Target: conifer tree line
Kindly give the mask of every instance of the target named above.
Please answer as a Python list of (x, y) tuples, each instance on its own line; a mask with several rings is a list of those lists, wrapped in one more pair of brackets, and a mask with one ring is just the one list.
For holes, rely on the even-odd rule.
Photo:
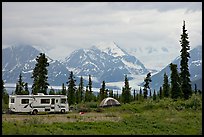
[[(151, 73), (149, 72), (144, 80), (143, 90), (140, 86), (140, 91), (133, 90), (133, 94), (131, 94), (131, 87), (130, 87), (127, 75), (124, 75), (124, 86), (121, 90), (121, 95), (118, 94), (118, 90), (116, 94), (111, 90), (107, 89), (105, 81), (102, 81), (100, 90), (98, 95), (94, 95), (92, 88), (92, 82), (91, 75), (88, 76), (88, 84), (84, 85), (83, 77), (81, 75), (80, 80), (78, 85), (76, 85), (76, 80), (74, 75), (72, 71), (71, 71), (69, 76), (66, 82), (62, 84), (62, 90), (56, 92), (51, 86), (51, 88), (48, 94), (47, 91), (49, 85), (48, 80), (48, 72), (47, 67), (49, 67), (48, 59), (47, 59), (45, 54), (41, 53), (36, 59), (36, 63), (31, 78), (33, 78), (33, 82), (32, 89), (31, 93), (34, 94), (41, 93), (53, 95), (56, 94), (67, 95), (69, 105), (72, 105), (86, 102), (97, 101), (101, 101), (107, 97), (112, 97), (118, 100), (123, 103), (129, 103), (132, 101), (142, 101), (146, 99), (153, 99), (153, 100), (165, 98), (171, 98), (175, 100), (180, 98), (184, 99), (188, 99), (192, 96), (193, 91), (191, 87), (190, 74), (189, 70), (188, 63), (190, 56), (189, 51), (190, 49), (187, 31), (185, 27), (185, 20), (183, 23), (181, 38), (180, 42), (181, 46), (180, 54), (181, 58), (180, 65), (180, 72), (179, 72), (176, 64), (171, 64), (169, 65), (171, 73), (169, 77), (165, 72), (163, 78), (163, 83), (160, 87), (159, 91), (151, 90), (150, 83), (152, 82), (151, 77)], [(30, 93), (28, 89), (28, 83), (23, 81), (22, 73), (20, 73), (18, 81), (16, 84), (15, 94), (19, 95), (28, 94)], [(7, 102), (6, 95), (8, 99), (8, 94), (6, 94), (4, 86), (4, 82), (2, 79), (2, 100), (6, 102)], [(195, 94), (201, 94), (201, 90), (197, 90), (197, 86), (195, 83)]]

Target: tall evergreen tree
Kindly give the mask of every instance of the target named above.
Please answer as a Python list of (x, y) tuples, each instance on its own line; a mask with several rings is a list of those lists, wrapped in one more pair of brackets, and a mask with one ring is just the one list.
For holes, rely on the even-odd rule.
[(83, 81), (83, 77), (81, 75), (79, 86), (78, 88), (80, 97), (78, 98), (80, 98), (79, 101), (80, 102), (84, 101), (84, 88)]
[(62, 85), (62, 93), (61, 91), (62, 95), (66, 95), (66, 88), (63, 82)]
[(88, 85), (89, 91), (89, 100), (90, 102), (93, 98), (92, 84), (91, 75), (89, 75), (89, 81)]
[(190, 57), (190, 53), (187, 51), (191, 49), (190, 48), (188, 38), (188, 34), (186, 29), (185, 28), (185, 20), (183, 23), (183, 29), (182, 29), (183, 31), (181, 35), (181, 39), (180, 41), (181, 47), (182, 47), (180, 52), (181, 52), (180, 71), (181, 69), (180, 75), (181, 85), (181, 89), (184, 95), (184, 99), (188, 99), (192, 94), (191, 84), (189, 68), (188, 67), (188, 62)]
[(159, 98), (162, 99), (163, 97), (162, 87), (160, 87), (159, 94)]
[(134, 88), (133, 93), (133, 100), (136, 100), (136, 93)]
[(144, 83), (145, 81), (143, 92), (144, 90), (143, 95), (144, 93), (144, 99), (147, 99), (148, 91), (149, 88), (150, 90), (149, 84), (152, 80), (151, 79), (151, 73), (149, 72), (144, 80)]
[(28, 95), (29, 95), (28, 83), (25, 83), (25, 93), (23, 94)]
[(156, 93), (154, 88), (153, 99), (154, 100), (156, 100)]
[(89, 102), (90, 100), (90, 96), (88, 88), (88, 84), (86, 87), (85, 96), (85, 102)]
[(125, 103), (129, 103), (131, 100), (131, 91), (130, 93), (131, 87), (129, 87), (129, 82), (126, 74), (125, 76), (125, 83), (124, 81), (125, 84), (123, 88), (122, 89), (122, 102)]
[(32, 94), (42, 93), (47, 94), (48, 85), (49, 85), (47, 81), (48, 77), (48, 71), (46, 67), (50, 66), (49, 65), (48, 60), (45, 55), (44, 53), (40, 53), (40, 55), (36, 57), (37, 64), (36, 62), (35, 67), (33, 71), (32, 76), (31, 78), (35, 79), (33, 81), (32, 90)]
[(76, 100), (76, 87), (75, 83), (76, 81), (72, 71), (71, 70), (68, 80), (68, 82), (66, 82), (68, 85), (68, 95), (67, 93), (68, 97), (68, 101), (69, 105), (75, 104)]
[(176, 64), (172, 64), (171, 62), (170, 66), (171, 72), (171, 98), (176, 100), (177, 98), (181, 98), (182, 96), (182, 94), (180, 86), (180, 82), (179, 75), (177, 69), (177, 65)]
[(168, 77), (166, 73), (164, 73), (163, 87), (163, 96), (165, 97), (169, 97), (169, 91), (170, 93), (169, 89), (170, 91), (170, 86), (168, 82)]
[(113, 90), (109, 90), (109, 97), (112, 97), (113, 99)]
[(102, 87), (100, 89), (99, 96), (99, 100), (102, 101), (105, 97), (105, 81), (102, 82)]
[(139, 100), (142, 100), (142, 90), (140, 86), (139, 98)]
[(24, 84), (24, 82), (22, 80), (22, 74), (20, 72), (18, 83), (18, 92), (16, 92), (20, 95), (21, 95), (23, 90)]
[(194, 91), (196, 95), (197, 93), (197, 85), (195, 83), (195, 91)]

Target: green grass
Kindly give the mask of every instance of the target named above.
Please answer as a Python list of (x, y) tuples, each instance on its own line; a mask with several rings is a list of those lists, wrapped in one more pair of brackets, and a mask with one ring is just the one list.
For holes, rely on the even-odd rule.
[[(55, 122), (51, 124), (49, 123), (44, 123), (36, 117), (25, 121), (17, 121), (11, 122), (7, 121), (3, 121), (2, 126), (2, 133), (7, 135), (8, 134), (55, 134), (59, 135), (63, 134), (76, 135), (84, 134), (91, 135), (120, 135), (118, 134), (129, 135), (133, 134), (140, 135), (178, 135), (202, 135), (202, 97), (193, 95), (190, 99), (185, 101), (183, 100), (174, 101), (169, 98), (155, 101), (151, 100), (148, 100), (141, 102), (136, 101), (129, 104), (124, 104), (120, 106), (115, 107), (105, 108), (100, 112), (90, 112), (93, 113), (99, 114), (104, 114), (105, 117), (110, 118), (121, 117), (120, 121), (105, 121), (107, 120), (100, 121), (96, 121), (86, 122), (80, 119), (81, 117), (77, 115), (78, 113), (67, 114), (67, 116), (71, 118), (75, 115), (75, 118), (79, 119), (78, 122), (62, 122), (64, 123)], [(91, 118), (98, 116), (91, 115), (87, 117)]]

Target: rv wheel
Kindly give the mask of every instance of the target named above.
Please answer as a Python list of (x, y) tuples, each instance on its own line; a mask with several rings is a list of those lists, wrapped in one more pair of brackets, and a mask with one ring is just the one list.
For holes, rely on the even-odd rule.
[(33, 114), (36, 115), (37, 115), (38, 111), (37, 110), (33, 110)]
[(65, 110), (63, 109), (62, 108), (61, 113), (65, 113)]

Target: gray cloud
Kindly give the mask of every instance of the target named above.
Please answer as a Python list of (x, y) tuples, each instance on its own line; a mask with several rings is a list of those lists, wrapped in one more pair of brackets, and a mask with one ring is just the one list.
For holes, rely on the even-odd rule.
[(165, 2), (161, 3), (155, 2), (126, 2), (99, 2), (86, 2), (82, 3), (76, 2), (57, 3), (51, 2), (52, 3), (25, 2), (21, 3), (9, 2), (2, 2), (2, 40), (3, 48), (9, 45), (18, 44), (32, 44), (47, 49), (49, 55), (53, 58), (62, 59), (69, 55), (73, 51), (80, 48), (89, 48), (95, 43), (102, 41), (114, 41), (123, 48), (132, 48), (136, 46), (160, 46), (171, 47), (171, 53), (179, 46), (179, 40), (181, 32), (183, 20), (186, 20), (186, 27), (188, 31), (191, 47), (196, 46), (202, 43), (202, 2), (196, 2), (192, 3), (188, 2), (170, 2), (172, 3)]

